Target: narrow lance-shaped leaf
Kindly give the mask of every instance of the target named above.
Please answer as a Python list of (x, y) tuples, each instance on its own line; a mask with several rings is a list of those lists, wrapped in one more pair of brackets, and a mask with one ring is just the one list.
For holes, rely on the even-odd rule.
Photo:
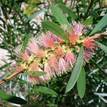
[(96, 42), (96, 43), (107, 55), (107, 46), (106, 46), (99, 42)]
[(46, 94), (56, 97), (57, 95), (57, 93), (53, 90), (47, 87), (41, 86), (37, 86), (35, 87), (34, 87), (33, 91), (36, 93)]
[(83, 20), (83, 24), (86, 25), (92, 25), (93, 21), (93, 17), (88, 17), (84, 22)]
[(21, 51), (24, 51), (27, 46), (28, 43), (30, 38), (30, 34), (25, 34), (23, 43), (21, 49)]
[(77, 81), (77, 87), (78, 93), (81, 99), (82, 98), (83, 98), (85, 93), (86, 87), (86, 74), (84, 69), (83, 67), (80, 73), (79, 77)]
[(68, 36), (64, 31), (64, 30), (60, 28), (60, 26), (53, 22), (48, 21), (44, 21), (42, 24), (43, 28), (46, 30), (50, 31), (56, 35), (59, 36), (65, 40), (67, 40), (67, 36)]
[(74, 67), (70, 78), (67, 85), (66, 90), (66, 94), (68, 92), (73, 88), (77, 81), (79, 77), (81, 69), (82, 69), (83, 65), (83, 47), (81, 47), (80, 52), (78, 56), (77, 61)]
[(4, 91), (0, 90), (0, 97), (1, 99), (12, 103), (19, 104), (26, 104), (28, 102), (23, 99), (19, 97), (14, 96), (6, 94)]
[(98, 23), (98, 25), (97, 23), (95, 27), (90, 34), (91, 35), (92, 35), (100, 31), (105, 27), (107, 26), (107, 13)]
[(61, 3), (58, 3), (58, 6), (62, 9), (65, 14), (67, 14), (70, 19), (70, 21), (75, 20), (77, 17), (75, 13), (76, 12), (72, 12), (74, 11), (72, 10), (65, 5)]
[(63, 12), (59, 6), (57, 5), (53, 5), (51, 9), (51, 11), (53, 15), (59, 23), (59, 24), (63, 25), (61, 24), (65, 25), (69, 25), (68, 21), (67, 20), (67, 19), (63, 13)]

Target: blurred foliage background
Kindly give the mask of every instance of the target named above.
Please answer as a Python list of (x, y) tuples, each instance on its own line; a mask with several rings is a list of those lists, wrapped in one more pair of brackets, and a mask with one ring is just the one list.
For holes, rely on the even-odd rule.
[[(107, 12), (107, 0), (0, 0), (0, 48), (2, 52), (6, 50), (8, 57), (5, 61), (1, 62), (0, 66), (0, 75), (5, 72), (6, 72), (6, 74), (1, 76), (0, 78), (1, 80), (4, 76), (9, 75), (10, 72), (7, 71), (11, 63), (13, 63), (18, 60), (18, 56), (17, 56), (15, 51), (18, 45), (25, 44), (30, 39), (28, 38), (36, 37), (43, 31), (42, 22), (45, 20), (50, 20), (58, 24), (59, 24), (56, 19), (52, 14), (50, 11), (51, 7), (51, 6), (56, 4), (60, 7), (67, 18), (69, 23), (71, 24), (72, 20), (78, 21), (85, 25), (89, 30), (88, 30), (87, 34), (87, 36), (94, 27), (101, 19)], [(23, 77), (20, 75), (16, 78), (0, 86), (0, 89), (11, 95), (14, 95), (23, 98), (27, 101), (27, 104), (23, 105), (20, 106), (25, 107), (107, 107), (107, 54), (106, 54), (100, 49), (98, 49), (96, 53), (90, 62), (85, 66), (86, 76), (86, 89), (85, 96), (81, 99), (78, 95), (76, 85), (69, 93), (65, 94), (65, 88), (71, 73), (65, 74), (63, 76), (59, 77), (53, 79), (47, 83), (42, 85), (34, 85), (30, 84), (25, 81), (26, 75)], [(20, 105), (13, 105), (9, 103), (8, 103), (6, 99), (1, 97), (1, 98), (6, 100), (0, 100), (0, 107), (5, 107), (18, 106)], [(107, 45), (107, 37), (103, 38), (105, 39), (98, 40), (103, 44)], [(22, 104), (24, 103), (20, 100), (18, 104)], [(15, 97), (11, 102), (16, 102)], [(105, 31), (106, 27), (101, 31), (101, 32)]]

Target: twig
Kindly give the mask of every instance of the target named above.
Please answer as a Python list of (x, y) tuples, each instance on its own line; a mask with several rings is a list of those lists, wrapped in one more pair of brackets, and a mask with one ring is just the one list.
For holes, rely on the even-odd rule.
[(105, 32), (96, 34), (95, 35), (90, 37), (90, 38), (95, 39), (99, 39), (105, 37), (107, 37), (107, 32)]
[(2, 80), (0, 80), (0, 85), (14, 78), (19, 74), (24, 72), (24, 70), (20, 70), (22, 71), (18, 71), (14, 73), (8, 77)]

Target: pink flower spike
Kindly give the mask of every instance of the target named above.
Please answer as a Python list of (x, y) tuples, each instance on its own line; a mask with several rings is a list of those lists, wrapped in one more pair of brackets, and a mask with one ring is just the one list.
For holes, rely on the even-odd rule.
[(72, 66), (73, 66), (73, 65), (76, 61), (76, 57), (75, 56), (72, 52), (68, 51), (65, 56), (65, 58), (66, 62)]
[(55, 55), (59, 57), (64, 55), (64, 51), (62, 47), (58, 46), (55, 50)]
[(50, 57), (50, 58), (48, 62), (48, 63), (53, 71), (53, 73), (54, 71), (56, 75), (58, 71), (58, 61), (56, 57), (57, 56), (54, 56)]
[(29, 56), (30, 57), (26, 49), (25, 52), (21, 54), (21, 58), (25, 61), (29, 60)]
[(88, 63), (90, 59), (91, 59), (93, 55), (93, 51), (91, 50), (85, 49), (84, 52), (84, 58), (85, 62), (87, 62)]
[(84, 27), (81, 23), (73, 22), (73, 30), (76, 35), (81, 36), (83, 33), (83, 29)]
[(67, 64), (63, 58), (60, 58), (59, 61), (59, 74), (62, 74), (67, 71)]
[(42, 44), (45, 48), (52, 48), (54, 45), (54, 40), (51, 36), (46, 34), (47, 35), (42, 35), (41, 38), (41, 40), (40, 40)]
[(39, 49), (38, 45), (37, 44), (33, 39), (28, 45), (29, 52), (30, 50), (32, 53), (36, 53)]
[(29, 67), (31, 70), (31, 71), (38, 72), (40, 69), (38, 65), (38, 63), (37, 65), (34, 61), (33, 63), (31, 63)]
[(41, 48), (40, 50), (38, 50), (35, 54), (37, 57), (42, 58), (45, 56), (45, 50), (44, 52)]
[(15, 72), (20, 72), (24, 70), (25, 69), (21, 66), (17, 65), (15, 69), (17, 71)]
[(55, 35), (51, 32), (49, 32), (46, 34), (51, 36), (50, 37), (55, 41), (53, 42), (63, 43), (65, 41), (63, 39)]
[(29, 43), (28, 48), (28, 50), (32, 53), (36, 55), (36, 56), (42, 58), (40, 57), (44, 57), (44, 53), (45, 54), (43, 50), (39, 48), (38, 44), (33, 40)]
[(49, 65), (47, 64), (45, 64), (44, 67), (44, 72), (46, 72), (46, 75), (44, 76), (45, 80), (50, 80), (52, 76), (53, 76), (52, 71)]
[(83, 46), (88, 49), (92, 49), (91, 50), (95, 49), (96, 46), (95, 43), (94, 39), (93, 39), (89, 37), (88, 37), (86, 38), (85, 38), (83, 42)]
[(58, 37), (52, 33), (50, 32), (45, 33), (47, 34), (41, 34), (43, 35), (39, 38), (40, 44), (39, 42), (40, 46), (42, 43), (42, 46), (46, 48), (50, 48), (54, 47), (54, 44), (57, 43), (63, 43), (64, 41), (59, 37)]
[(75, 45), (78, 40), (79, 40), (79, 36), (74, 33), (76, 32), (71, 32), (69, 35), (69, 40), (72, 45)]

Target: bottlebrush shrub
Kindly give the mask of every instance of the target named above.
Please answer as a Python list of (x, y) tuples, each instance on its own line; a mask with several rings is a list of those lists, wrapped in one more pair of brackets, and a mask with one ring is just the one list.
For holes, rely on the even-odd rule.
[[(79, 22), (72, 21), (72, 25), (70, 25), (60, 9), (55, 5), (52, 12), (55, 17), (61, 26), (53, 22), (47, 21), (43, 22), (43, 25), (47, 31), (45, 33), (41, 33), (40, 37), (35, 38), (31, 38), (28, 42), (26, 48), (22, 51), (20, 52), (19, 57), (20, 61), (15, 64), (11, 69), (11, 70), (15, 71), (11, 76), (4, 79), (0, 81), (0, 84), (4, 83), (5, 81), (9, 80), (14, 77), (21, 73), (25, 73), (29, 76), (28, 77), (27, 81), (33, 84), (40, 84), (45, 83), (53, 78), (57, 76), (61, 76), (63, 74), (71, 71), (72, 73), (67, 85), (66, 90), (66, 92), (69, 92), (74, 86), (76, 82), (79, 88), (79, 94), (81, 98), (83, 97), (85, 90), (85, 74), (83, 68), (85, 64), (89, 62), (95, 52), (96, 49), (100, 47), (101, 48), (106, 52), (105, 46), (99, 43), (96, 43), (96, 40), (102, 35), (98, 35), (90, 36), (98, 32), (107, 25), (107, 24), (103, 23), (106, 22), (107, 15), (105, 15), (101, 21), (96, 26), (89, 36), (86, 35), (87, 34), (85, 26), (83, 25)], [(82, 89), (80, 85), (79, 85), (81, 82), (82, 86)], [(57, 14), (60, 13), (60, 15)], [(82, 90), (82, 95), (81, 93)]]
[[(84, 34), (86, 33), (85, 30), (85, 26), (80, 23), (74, 22), (72, 25), (71, 29), (67, 31), (66, 36), (67, 39), (64, 39), (60, 36), (58, 36), (53, 33), (49, 31), (46, 32), (41, 34), (40, 36), (36, 38), (32, 38), (29, 40), (27, 45), (24, 51), (20, 51), (19, 57), (20, 61), (10, 69), (16, 71), (11, 76), (6, 79), (7, 80), (11, 79), (11, 78), (16, 76), (21, 73), (25, 73), (26, 72), (28, 76), (28, 80), (27, 81), (33, 84), (38, 84), (45, 83), (53, 78), (57, 77), (55, 76), (60, 76), (65, 73), (72, 71), (73, 68), (74, 75), (72, 72), (72, 74), (75, 78), (74, 80), (70, 79), (68, 83), (66, 92), (70, 91), (73, 87), (78, 79), (83, 66), (90, 61), (90, 60), (98, 47), (95, 40), (99, 37), (99, 35), (91, 36), (92, 37), (89, 36), (85, 37)], [(5, 82), (3, 81), (5, 80), (1, 81), (0, 82), (1, 83)], [(75, 75), (75, 72), (77, 73), (79, 73)]]
[(30, 39), (26, 48), (23, 52), (20, 53), (20, 63), (16, 64), (16, 66), (15, 71), (18, 73), (25, 72), (29, 75), (28, 77), (28, 81), (34, 84), (39, 84), (45, 82), (46, 82), (52, 78), (56, 77), (57, 75), (60, 76), (65, 73), (69, 72), (74, 66), (76, 62), (79, 51), (80, 53), (80, 48), (83, 47), (84, 49), (83, 55), (84, 59), (84, 64), (89, 62), (97, 47), (93, 38), (94, 37), (85, 37), (84, 34), (84, 27), (82, 24), (74, 22), (71, 29), (66, 36), (67, 40), (65, 40), (62, 38), (57, 36), (51, 32), (42, 33), (38, 38), (34, 38)]

